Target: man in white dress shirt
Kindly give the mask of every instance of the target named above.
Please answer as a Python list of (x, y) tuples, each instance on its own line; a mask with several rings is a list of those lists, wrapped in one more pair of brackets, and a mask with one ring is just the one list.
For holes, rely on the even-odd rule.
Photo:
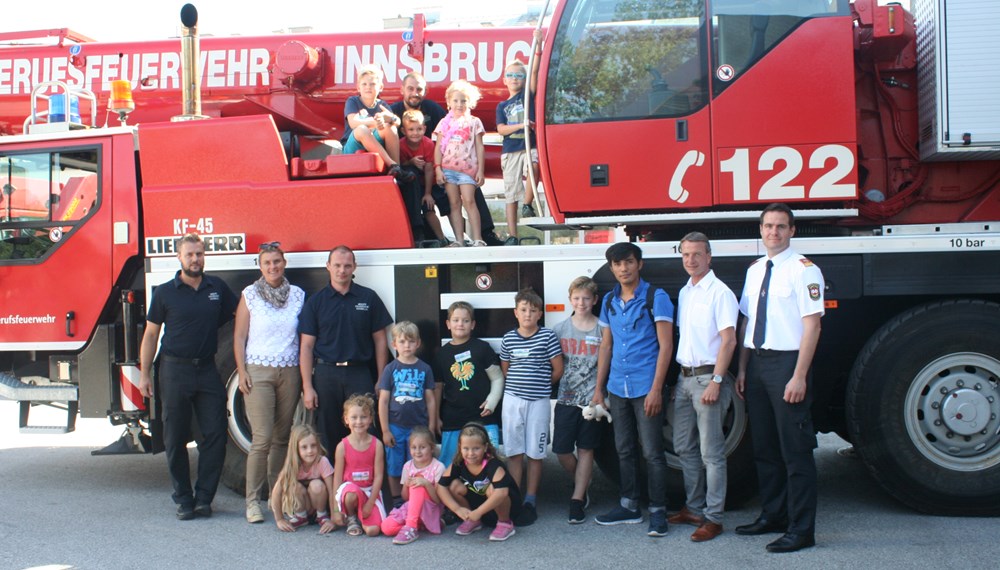
[(735, 328), (738, 316), (738, 306), (735, 294), (711, 271), (711, 248), (708, 238), (700, 232), (691, 232), (679, 242), (683, 265), (690, 278), (679, 294), (678, 324), (680, 335), (676, 360), (681, 366), (681, 373), (675, 389), (673, 439), (675, 451), (680, 458), (684, 479), (686, 503), (682, 510), (668, 519), (671, 524), (692, 524), (698, 527), (691, 536), (691, 541), (702, 542), (713, 539), (723, 531), (722, 520), (726, 496), (727, 476), (724, 446), (723, 420), (732, 398), (732, 380), (727, 371), (736, 345)]

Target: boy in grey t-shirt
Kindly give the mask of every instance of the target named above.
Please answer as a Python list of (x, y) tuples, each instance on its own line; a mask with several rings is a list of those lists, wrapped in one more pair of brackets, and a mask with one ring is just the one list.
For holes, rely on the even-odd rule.
[(580, 407), (590, 404), (596, 385), (597, 354), (602, 339), (598, 320), (592, 310), (597, 300), (597, 284), (589, 277), (578, 277), (569, 285), (569, 297), (573, 312), (572, 316), (552, 328), (559, 338), (565, 360), (565, 371), (560, 381), (558, 397), (554, 412), (554, 425), (553, 448), (561, 464), (574, 479), (574, 490), (570, 503), (568, 523), (580, 524), (587, 518), (584, 511), (587, 501), (587, 490), (590, 483), (594, 459), (594, 449), (599, 445), (601, 437), (601, 427), (597, 422), (583, 420)]

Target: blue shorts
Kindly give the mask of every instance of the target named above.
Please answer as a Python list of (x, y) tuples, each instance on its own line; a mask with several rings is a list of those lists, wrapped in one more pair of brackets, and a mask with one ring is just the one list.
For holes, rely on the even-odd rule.
[[(459, 436), (462, 430), (455, 430), (451, 431), (444, 431), (442, 434), (441, 450), (439, 458), (446, 468), (450, 466), (458, 450)], [(484, 425), (491, 441), (495, 448), (499, 449), (500, 441), (500, 431), (497, 425), (493, 424)]]
[(410, 459), (408, 445), (408, 441), (412, 428), (405, 428), (401, 426), (390, 424), (390, 430), (395, 439), (396, 446), (391, 448), (386, 448), (387, 474), (392, 477), (401, 477), (403, 465)]
[(467, 174), (458, 171), (443, 169), (443, 173), (446, 183), (458, 185), (469, 185), (476, 186), (476, 180)]
[[(363, 151), (367, 150), (355, 139), (353, 129), (343, 146), (342, 153), (345, 154), (353, 154), (359, 151)], [(372, 130), (371, 132), (377, 141), (384, 147), (385, 144), (383, 139), (377, 130)]]

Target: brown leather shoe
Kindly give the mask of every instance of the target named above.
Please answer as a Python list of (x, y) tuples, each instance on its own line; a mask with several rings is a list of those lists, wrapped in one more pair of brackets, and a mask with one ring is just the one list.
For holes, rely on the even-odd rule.
[(713, 539), (723, 532), (723, 528), (721, 524), (710, 522), (706, 522), (699, 526), (691, 536), (691, 540), (694, 542), (705, 542)]
[(688, 524), (696, 526), (700, 526), (705, 522), (702, 518), (695, 515), (684, 506), (678, 513), (669, 517), (667, 522), (670, 524)]

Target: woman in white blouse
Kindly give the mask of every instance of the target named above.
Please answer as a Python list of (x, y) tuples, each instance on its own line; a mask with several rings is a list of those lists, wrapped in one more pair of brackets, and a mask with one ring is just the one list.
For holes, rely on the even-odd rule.
[(298, 319), (305, 297), (304, 290), (290, 284), (285, 275), (286, 260), (278, 242), (261, 244), (258, 260), (262, 276), (243, 290), (235, 319), (234, 347), (240, 390), (244, 394), (245, 408), (252, 432), (252, 444), (247, 460), (246, 485), (246, 518), (249, 523), (263, 523), (264, 517), (260, 503), (267, 481), (274, 483), (285, 459), (293, 416), (301, 394), (301, 378), (299, 368), (299, 350)]

